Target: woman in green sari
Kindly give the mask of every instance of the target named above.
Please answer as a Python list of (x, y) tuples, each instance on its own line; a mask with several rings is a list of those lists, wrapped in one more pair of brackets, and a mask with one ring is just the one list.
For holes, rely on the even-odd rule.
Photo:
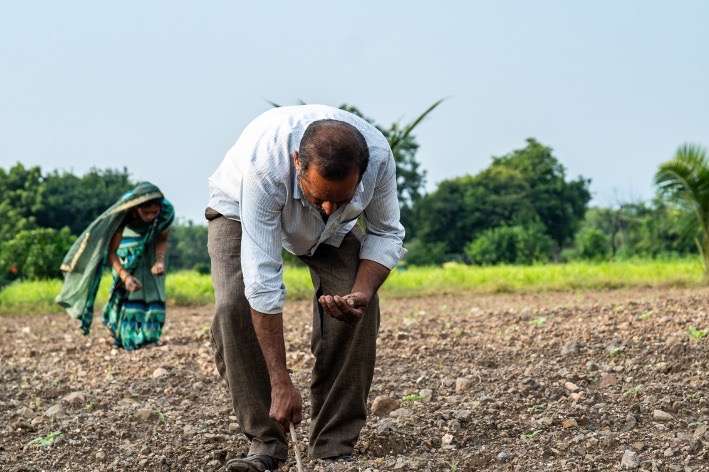
[(94, 303), (102, 275), (106, 264), (110, 265), (113, 276), (109, 300), (103, 311), (103, 320), (114, 339), (114, 344), (129, 350), (156, 343), (160, 337), (165, 319), (165, 276), (169, 229), (174, 219), (174, 209), (157, 187), (144, 181), (122, 196), (117, 202), (91, 223), (69, 250), (61, 266), (65, 279), (62, 290), (56, 300), (72, 317), (80, 320), (84, 335), (89, 333), (93, 317)]

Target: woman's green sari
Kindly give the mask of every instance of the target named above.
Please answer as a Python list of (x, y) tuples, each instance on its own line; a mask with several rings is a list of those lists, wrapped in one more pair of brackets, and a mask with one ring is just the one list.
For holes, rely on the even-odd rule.
[(128, 213), (139, 205), (154, 199), (162, 199), (161, 209), (157, 218), (150, 224), (130, 222), (123, 230), (123, 236), (117, 253), (124, 267), (142, 282), (143, 289), (129, 293), (114, 270), (109, 301), (104, 308), (103, 318), (117, 345), (127, 349), (135, 349), (158, 341), (165, 319), (165, 277), (153, 275), (150, 270), (155, 259), (155, 242), (158, 235), (166, 231), (174, 220), (174, 209), (155, 185), (145, 182), (122, 196), (113, 206), (92, 222), (69, 250), (61, 267), (65, 278), (63, 288), (56, 300), (72, 317), (80, 320), (83, 333), (88, 335), (93, 318), (94, 303), (104, 268), (107, 262), (107, 250), (112, 236), (126, 221)]

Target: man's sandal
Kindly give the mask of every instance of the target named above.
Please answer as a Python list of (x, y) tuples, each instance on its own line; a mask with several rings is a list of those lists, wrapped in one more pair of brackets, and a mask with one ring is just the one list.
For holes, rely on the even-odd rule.
[(322, 460), (323, 463), (327, 465), (339, 463), (354, 462), (354, 460), (352, 456), (348, 454), (343, 454), (343, 455), (331, 457), (323, 459)]
[(276, 458), (266, 455), (251, 455), (244, 458), (235, 458), (228, 461), (225, 466), (225, 470), (229, 472), (274, 472), (278, 470), (280, 464)]

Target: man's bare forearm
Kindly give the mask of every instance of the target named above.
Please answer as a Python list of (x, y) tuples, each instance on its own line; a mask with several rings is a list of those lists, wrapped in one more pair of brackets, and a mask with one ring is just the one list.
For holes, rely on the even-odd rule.
[(283, 318), (282, 313), (276, 314), (265, 314), (257, 311), (252, 308), (251, 311), (254, 328), (266, 362), (270, 377), (272, 387), (290, 383), (290, 378), (288, 373), (286, 364), (285, 345), (283, 331)]
[(352, 293), (361, 292), (365, 294), (368, 300), (370, 300), (388, 277), (390, 271), (386, 266), (370, 260), (361, 259), (355, 283), (352, 289)]

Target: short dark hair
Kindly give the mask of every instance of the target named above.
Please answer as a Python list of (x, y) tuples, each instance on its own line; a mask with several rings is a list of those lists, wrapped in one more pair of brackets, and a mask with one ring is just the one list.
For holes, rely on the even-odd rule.
[(365, 138), (357, 128), (345, 122), (331, 119), (314, 121), (306, 129), (299, 146), (299, 161), (301, 172), (306, 173), (310, 165), (314, 166), (317, 171), (324, 179), (332, 181), (342, 181), (354, 171), (358, 170), (360, 180), (367, 169), (369, 158), (369, 150)]

